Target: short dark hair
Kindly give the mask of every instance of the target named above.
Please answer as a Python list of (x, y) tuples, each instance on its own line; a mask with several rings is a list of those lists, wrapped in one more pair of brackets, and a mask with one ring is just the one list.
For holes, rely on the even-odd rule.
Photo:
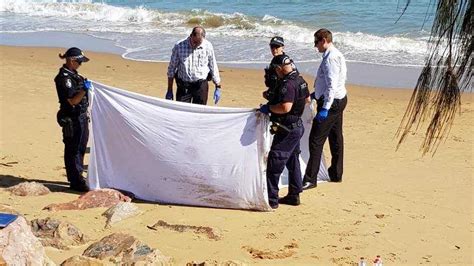
[(206, 32), (204, 28), (201, 26), (197, 26), (193, 27), (191, 34), (191, 36), (196, 36), (198, 34), (197, 30), (200, 29), (202, 30), (202, 32), (201, 36), (204, 37), (206, 36)]
[(324, 37), (330, 44), (332, 41), (332, 32), (327, 29), (323, 28), (321, 29), (320, 29), (314, 33), (314, 37), (318, 40), (322, 40)]

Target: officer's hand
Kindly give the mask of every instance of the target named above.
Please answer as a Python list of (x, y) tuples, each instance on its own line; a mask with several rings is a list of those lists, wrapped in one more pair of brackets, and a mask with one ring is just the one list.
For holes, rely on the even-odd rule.
[(219, 85), (218, 84), (215, 88), (214, 95), (214, 101), (215, 105), (218, 103), (221, 97), (221, 89), (220, 91), (221, 86)]
[(92, 82), (87, 79), (84, 80), (84, 84), (83, 88), (86, 92), (90, 90), (92, 87)]
[(311, 101), (312, 100), (316, 100), (315, 92), (314, 92), (310, 94)]
[(259, 109), (256, 110), (260, 112), (267, 115), (270, 113), (270, 109), (268, 104), (263, 104), (265, 105), (261, 105)]
[(315, 119), (319, 122), (322, 122), (327, 119), (328, 113), (328, 109), (322, 108), (318, 113), (314, 119)]
[(173, 94), (172, 90), (168, 90), (165, 96), (166, 99), (169, 100), (173, 100)]

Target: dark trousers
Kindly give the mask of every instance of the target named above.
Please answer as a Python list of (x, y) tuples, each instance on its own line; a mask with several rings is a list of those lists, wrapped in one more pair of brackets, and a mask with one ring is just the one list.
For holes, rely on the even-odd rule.
[(208, 94), (208, 80), (201, 80), (194, 82), (186, 82), (180, 79), (181, 78), (176, 78), (177, 87), (176, 100), (178, 101), (191, 103), (205, 105), (207, 104)]
[[(342, 99), (334, 101), (329, 111), (327, 119), (321, 122), (314, 120), (312, 126), (309, 138), (309, 151), (310, 155), (304, 177), (304, 182), (309, 182), (316, 183), (319, 170), (322, 153), (325, 141), (328, 139), (331, 153), (331, 165), (328, 170), (331, 181), (341, 181), (343, 173), (343, 155), (344, 151), (343, 128), (343, 112), (347, 104), (347, 96)], [(318, 100), (318, 113), (323, 106), (323, 100)]]
[(268, 196), (270, 205), (278, 205), (278, 194), (279, 190), (278, 185), (280, 178), (285, 166), (287, 167), (289, 174), (289, 188), (288, 195), (298, 195), (302, 190), (302, 185), (301, 170), (299, 161), (300, 147), (300, 140), (304, 132), (304, 128), (301, 126), (293, 129), (288, 133), (284, 131), (282, 133), (278, 132), (274, 136), (271, 148), (268, 156), (267, 165), (267, 178)]
[(65, 145), (64, 154), (64, 159), (66, 170), (67, 177), (68, 181), (72, 184), (80, 184), (83, 178), (82, 173), (84, 169), (84, 157), (86, 150), (88, 140), (89, 136), (88, 119), (87, 115), (83, 114), (81, 116), (72, 118), (73, 124), (73, 133), (72, 137), (67, 137), (63, 133), (63, 141)]

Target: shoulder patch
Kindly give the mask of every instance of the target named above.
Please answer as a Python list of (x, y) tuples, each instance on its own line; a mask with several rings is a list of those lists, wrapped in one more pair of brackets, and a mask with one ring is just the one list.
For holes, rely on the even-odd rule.
[(71, 88), (72, 86), (72, 84), (71, 79), (67, 78), (65, 82), (65, 86), (68, 88)]
[(64, 77), (65, 76), (66, 76), (70, 75), (66, 72), (63, 72)]

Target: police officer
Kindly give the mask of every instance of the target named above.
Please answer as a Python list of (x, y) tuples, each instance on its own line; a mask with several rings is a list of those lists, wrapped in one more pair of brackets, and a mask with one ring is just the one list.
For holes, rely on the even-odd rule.
[[(265, 80), (265, 84), (267, 88), (263, 93), (263, 97), (271, 102), (275, 94), (276, 88), (278, 85), (279, 80), (274, 68), (273, 69), (272, 64), (271, 64), (265, 68), (265, 74), (264, 76)], [(280, 55), (285, 55), (284, 48), (284, 41), (283, 37), (277, 36), (272, 37), (269, 43), (271, 53), (273, 57)], [(293, 69), (297, 71), (296, 65), (292, 62), (291, 64)]]
[(58, 73), (54, 80), (55, 82), (60, 108), (57, 114), (57, 121), (62, 128), (63, 136), (63, 141), (65, 145), (64, 154), (64, 159), (67, 177), (71, 189), (82, 192), (88, 191), (88, 187), (82, 174), (84, 169), (83, 162), (89, 135), (87, 110), (89, 102), (87, 93), (91, 86), (91, 82), (78, 74), (77, 70), (83, 62), (88, 62), (89, 60), (79, 48), (73, 47), (67, 50), (65, 54), (58, 56), (62, 59), (65, 59), (65, 64), (60, 68)]
[[(300, 204), (300, 200), (299, 195), (302, 190), (302, 181), (299, 161), (300, 147), (300, 140), (303, 135), (304, 130), (301, 118), (306, 103), (309, 102), (309, 92), (307, 83), (305, 81), (292, 66), (292, 60), (286, 55), (282, 54), (274, 57), (271, 63), (281, 81), (277, 88), (276, 98), (273, 101), (261, 106), (259, 110), (261, 113), (270, 114), (270, 121), (272, 122), (271, 131), (274, 135), (272, 145), (268, 156), (267, 167), (267, 181), (269, 204), (274, 209), (278, 208), (279, 203), (296, 206)], [(289, 173), (289, 186), (288, 195), (279, 199), (278, 194), (279, 190), (278, 185), (280, 176), (286, 166)]]

